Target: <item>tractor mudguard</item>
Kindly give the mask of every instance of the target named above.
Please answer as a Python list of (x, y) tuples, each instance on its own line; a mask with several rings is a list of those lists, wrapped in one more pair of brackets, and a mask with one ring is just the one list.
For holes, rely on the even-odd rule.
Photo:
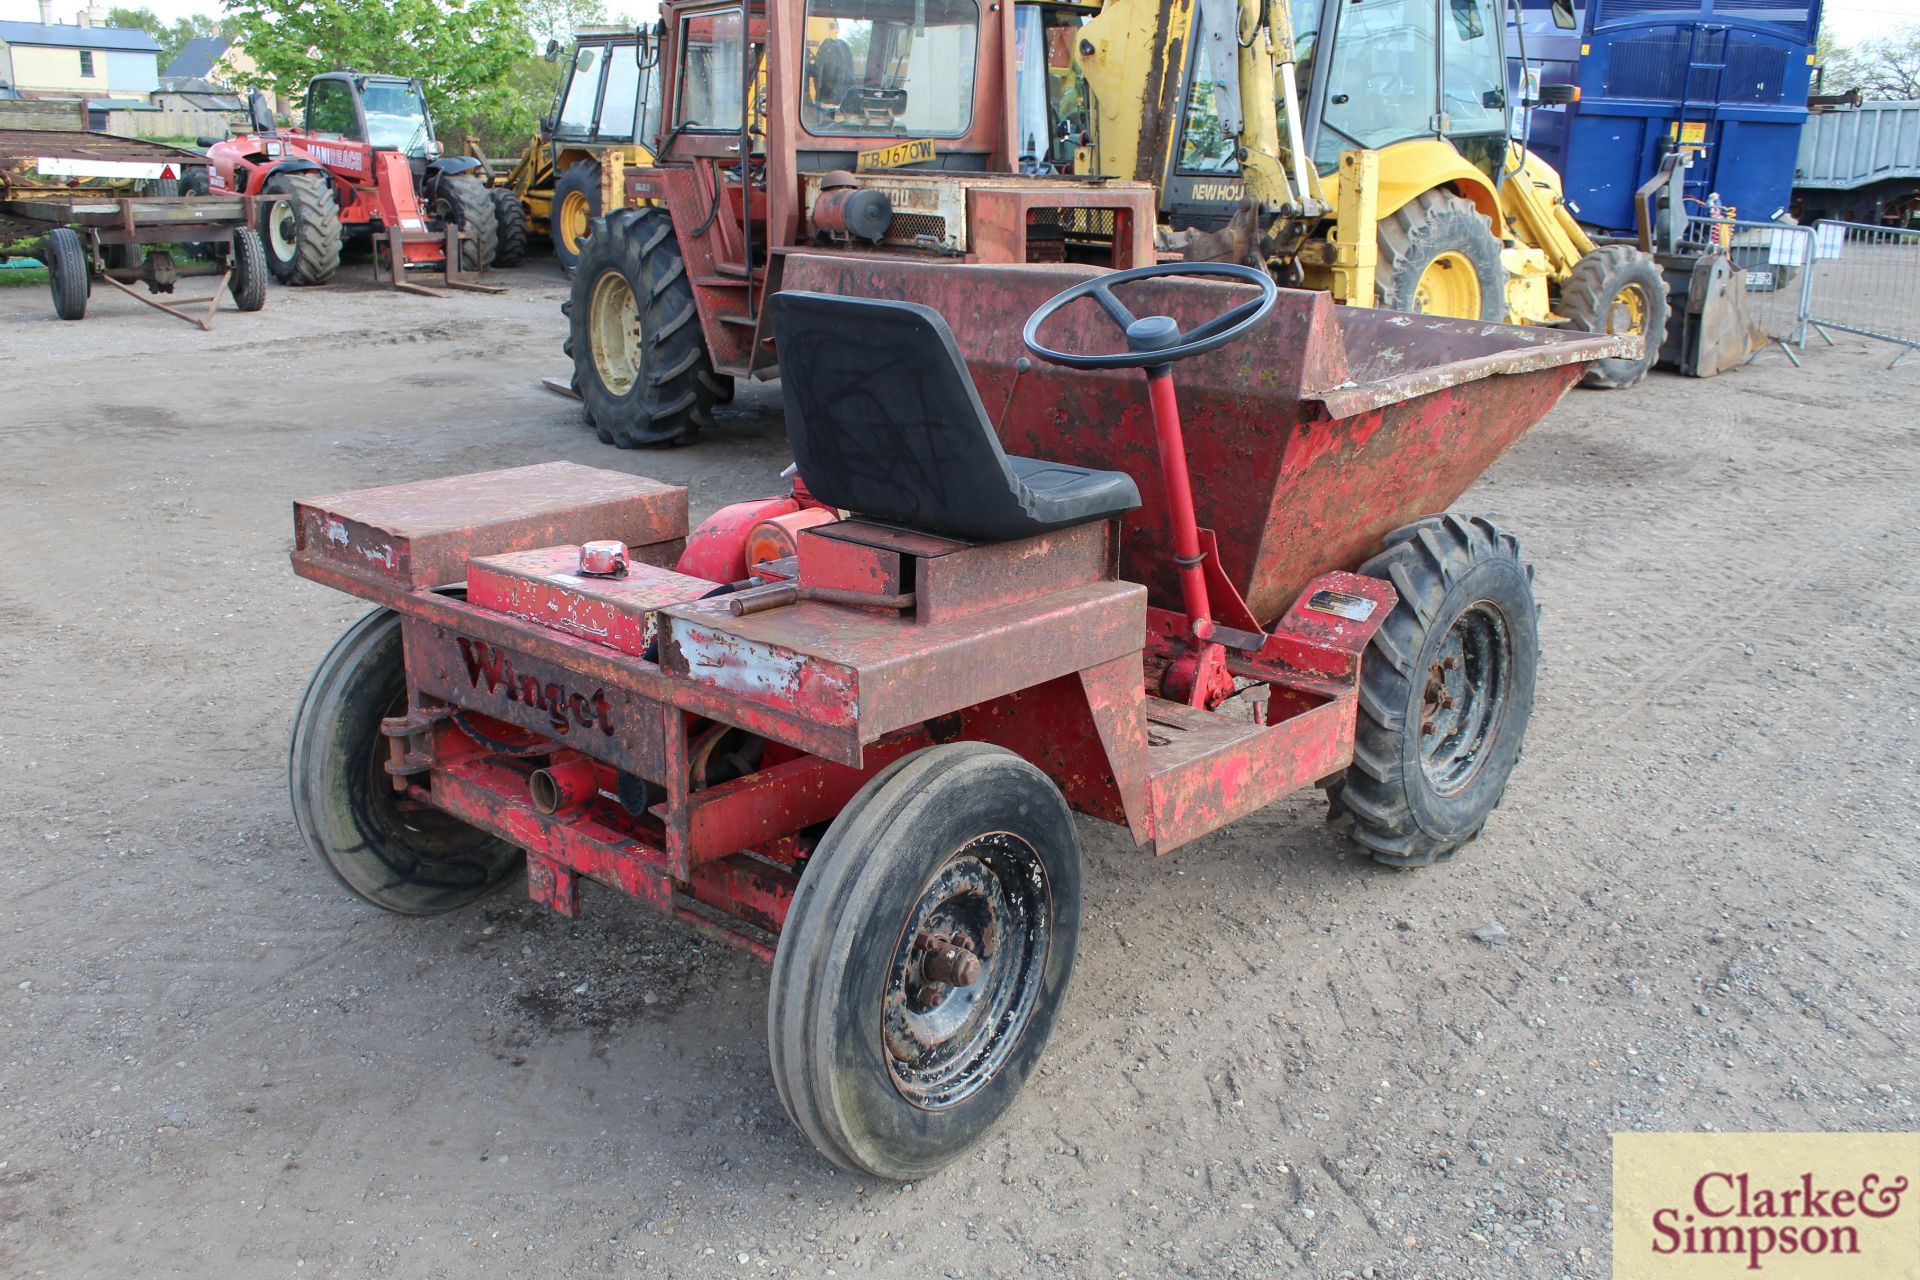
[(272, 164), (259, 166), (257, 170), (261, 177), (261, 185), (274, 176), (285, 173), (306, 172), (315, 172), (326, 173), (325, 168), (310, 158), (299, 156), (290, 156)]
[(430, 162), (425, 171), (429, 182), (439, 178), (479, 169), (481, 165), (480, 161), (472, 156), (462, 155), (442, 156)]
[(1448, 186), (1467, 199), (1498, 228), (1503, 222), (1499, 195), (1488, 177), (1464, 158), (1452, 143), (1430, 138), (1398, 143), (1379, 149), (1380, 171), (1377, 216), (1382, 221), (1424, 192)]

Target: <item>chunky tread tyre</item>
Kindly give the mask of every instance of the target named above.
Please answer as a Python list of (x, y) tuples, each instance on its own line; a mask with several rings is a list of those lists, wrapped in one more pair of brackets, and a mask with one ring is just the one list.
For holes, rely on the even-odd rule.
[(525, 260), (528, 247), (528, 234), (525, 209), (517, 195), (510, 188), (491, 188), (490, 192), (494, 205), (497, 234), (497, 243), (492, 265), (499, 268), (508, 269), (520, 266)]
[[(684, 443), (712, 424), (716, 377), (709, 359), (695, 299), (668, 212), (660, 207), (622, 209), (597, 222), (585, 245), (565, 308), (570, 327), (563, 350), (569, 355), (588, 419), (602, 441), (620, 448)], [(631, 293), (638, 315), (639, 341), (621, 348), (634, 365), (630, 386), (609, 385), (595, 359), (595, 293), (610, 276), (617, 276)]]
[(57, 227), (50, 233), (47, 243), (49, 282), (56, 314), (60, 320), (75, 321), (84, 319), (90, 292), (90, 275), (85, 247), (77, 231), (67, 227)]
[(1376, 274), (1376, 298), (1382, 308), (1414, 312), (1416, 287), (1430, 264), (1443, 253), (1459, 252), (1472, 264), (1480, 288), (1481, 314), (1464, 318), (1502, 323), (1506, 318), (1506, 271), (1501, 258), (1503, 246), (1485, 216), (1467, 199), (1443, 190), (1428, 190), (1378, 222), (1379, 261)]
[(289, 791), (296, 824), (311, 851), (345, 887), (368, 902), (403, 915), (430, 915), (456, 909), (494, 892), (515, 878), (525, 867), (522, 851), (434, 809), (399, 809), (384, 769), (388, 741), (380, 732), (380, 719), (405, 711), (406, 687), (399, 614), (376, 608), (350, 627), (321, 661), (294, 716), (289, 752)]
[(450, 222), (459, 226), (468, 234), (461, 238), (461, 270), (468, 272), (483, 271), (493, 263), (498, 247), (498, 231), (494, 204), (490, 191), (473, 172), (462, 172), (438, 177), (432, 184), (432, 194), (429, 204), (430, 216), (442, 223)]
[[(1080, 850), (1072, 816), (1056, 787), (1033, 765), (1003, 749), (978, 743), (957, 743), (925, 749), (876, 774), (836, 819), (804, 868), (776, 954), (767, 1010), (770, 1059), (777, 1091), (792, 1120), (826, 1158), (852, 1172), (898, 1180), (922, 1178), (955, 1160), (1002, 1120), (1042, 1053), (1071, 977), (1079, 930), (1081, 887)], [(1034, 852), (1044, 873), (1044, 918), (1044, 947), (1024, 952), (1032, 999), (1022, 1019), (976, 1061), (994, 1064), (979, 1070), (969, 1093), (931, 1107), (910, 1101), (896, 1081), (882, 1009), (910, 920), (954, 855), (1005, 833)], [(1014, 943), (1002, 937), (1000, 963), (1011, 961)]]
[(239, 311), (256, 312), (262, 309), (266, 301), (268, 269), (265, 251), (259, 236), (252, 230), (242, 227), (234, 230), (231, 250), (229, 290)]
[[(1401, 599), (1373, 638), (1362, 661), (1353, 763), (1329, 788), (1329, 820), (1384, 864), (1407, 868), (1445, 861), (1478, 835), (1502, 796), (1510, 773), (1520, 757), (1533, 700), (1539, 645), (1531, 566), (1523, 560), (1516, 540), (1484, 519), (1448, 514), (1423, 519), (1386, 535), (1384, 550), (1361, 566), (1358, 573), (1391, 581)], [(1484, 607), (1497, 611), (1506, 658), (1500, 674), (1479, 686), (1495, 711), (1459, 785), (1438, 789), (1424, 767), (1423, 706), (1451, 632), (1466, 614)]]
[(564, 270), (571, 273), (576, 270), (585, 245), (585, 237), (574, 243), (569, 243), (564, 233), (562, 210), (569, 196), (577, 196), (586, 202), (588, 233), (601, 216), (600, 183), (600, 167), (596, 161), (588, 159), (575, 162), (560, 174), (555, 183), (551, 203), (549, 219), (554, 252)]
[(1572, 328), (1593, 333), (1608, 333), (1613, 301), (1625, 290), (1637, 287), (1643, 299), (1645, 348), (1639, 359), (1616, 358), (1590, 363), (1581, 383), (1586, 387), (1616, 389), (1632, 386), (1644, 378), (1657, 359), (1666, 331), (1670, 302), (1664, 275), (1650, 257), (1632, 245), (1605, 245), (1583, 256), (1560, 288), (1559, 311)]
[(292, 198), (283, 204), (291, 206), (292, 224), (277, 244), (273, 229), (275, 219), (284, 218), (281, 201), (263, 207), (259, 231), (271, 273), (281, 282), (297, 286), (322, 285), (330, 281), (340, 264), (342, 232), (339, 209), (330, 177), (314, 170), (271, 175), (263, 187), (264, 192), (285, 192)]

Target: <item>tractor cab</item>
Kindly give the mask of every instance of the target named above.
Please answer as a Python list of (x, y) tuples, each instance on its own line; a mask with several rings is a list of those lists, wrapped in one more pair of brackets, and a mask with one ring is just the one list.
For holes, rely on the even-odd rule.
[(406, 156), (418, 179), (425, 174), (427, 163), (441, 154), (423, 92), (417, 81), (398, 77), (339, 72), (319, 75), (310, 82), (306, 104), (304, 133), (314, 140), (334, 139), (367, 145), (376, 151), (396, 151)]

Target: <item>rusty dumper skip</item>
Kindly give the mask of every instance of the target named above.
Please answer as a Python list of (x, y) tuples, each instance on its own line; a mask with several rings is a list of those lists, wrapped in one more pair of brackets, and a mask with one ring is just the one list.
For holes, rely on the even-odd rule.
[(1440, 513), (1618, 339), (1336, 307), (1324, 294), (1276, 290), (1263, 272), (1219, 263), (1118, 271), (1068, 266), (948, 266), (794, 254), (773, 307), (790, 439), (803, 481), (790, 496), (725, 508), (689, 536), (685, 490), (561, 462), (297, 503), (296, 571), (379, 604), (323, 660), (295, 719), (292, 802), (307, 842), (353, 892), (389, 910), (426, 915), (467, 904), (525, 872), (532, 897), (572, 916), (587, 881), (623, 892), (773, 962), (767, 1029), (774, 1081), (791, 1118), (829, 1160), (853, 1171), (910, 1180), (946, 1165), (1004, 1114), (1040, 1056), (1069, 984), (1081, 922), (1081, 859), (1074, 810), (1123, 826), (1141, 848), (1164, 854), (1307, 785), (1327, 788), (1334, 820), (1384, 863), (1410, 867), (1446, 859), (1480, 832), (1518, 755), (1532, 700), (1537, 645), (1531, 575), (1513, 539), (1483, 520)]

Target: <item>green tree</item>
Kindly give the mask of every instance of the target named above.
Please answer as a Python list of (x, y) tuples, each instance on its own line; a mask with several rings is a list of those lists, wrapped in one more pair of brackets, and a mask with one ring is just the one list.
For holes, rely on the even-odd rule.
[(1920, 98), (1920, 24), (1911, 23), (1896, 27), (1888, 34), (1868, 39), (1849, 49), (1831, 46), (1826, 32), (1821, 33), (1815, 54), (1824, 67), (1825, 91), (1831, 94), (1857, 88), (1866, 99), (1905, 100)]
[(388, 0), (384, 3), (362, 3), (357, 0), (226, 0), (226, 29), (256, 63), (256, 71), (242, 78), (245, 87), (273, 87), (289, 100), (298, 100), (312, 75), (337, 68), (418, 78), (443, 132), (512, 99), (511, 79), (517, 60), (532, 54), (532, 37), (527, 27), (523, 0)]

